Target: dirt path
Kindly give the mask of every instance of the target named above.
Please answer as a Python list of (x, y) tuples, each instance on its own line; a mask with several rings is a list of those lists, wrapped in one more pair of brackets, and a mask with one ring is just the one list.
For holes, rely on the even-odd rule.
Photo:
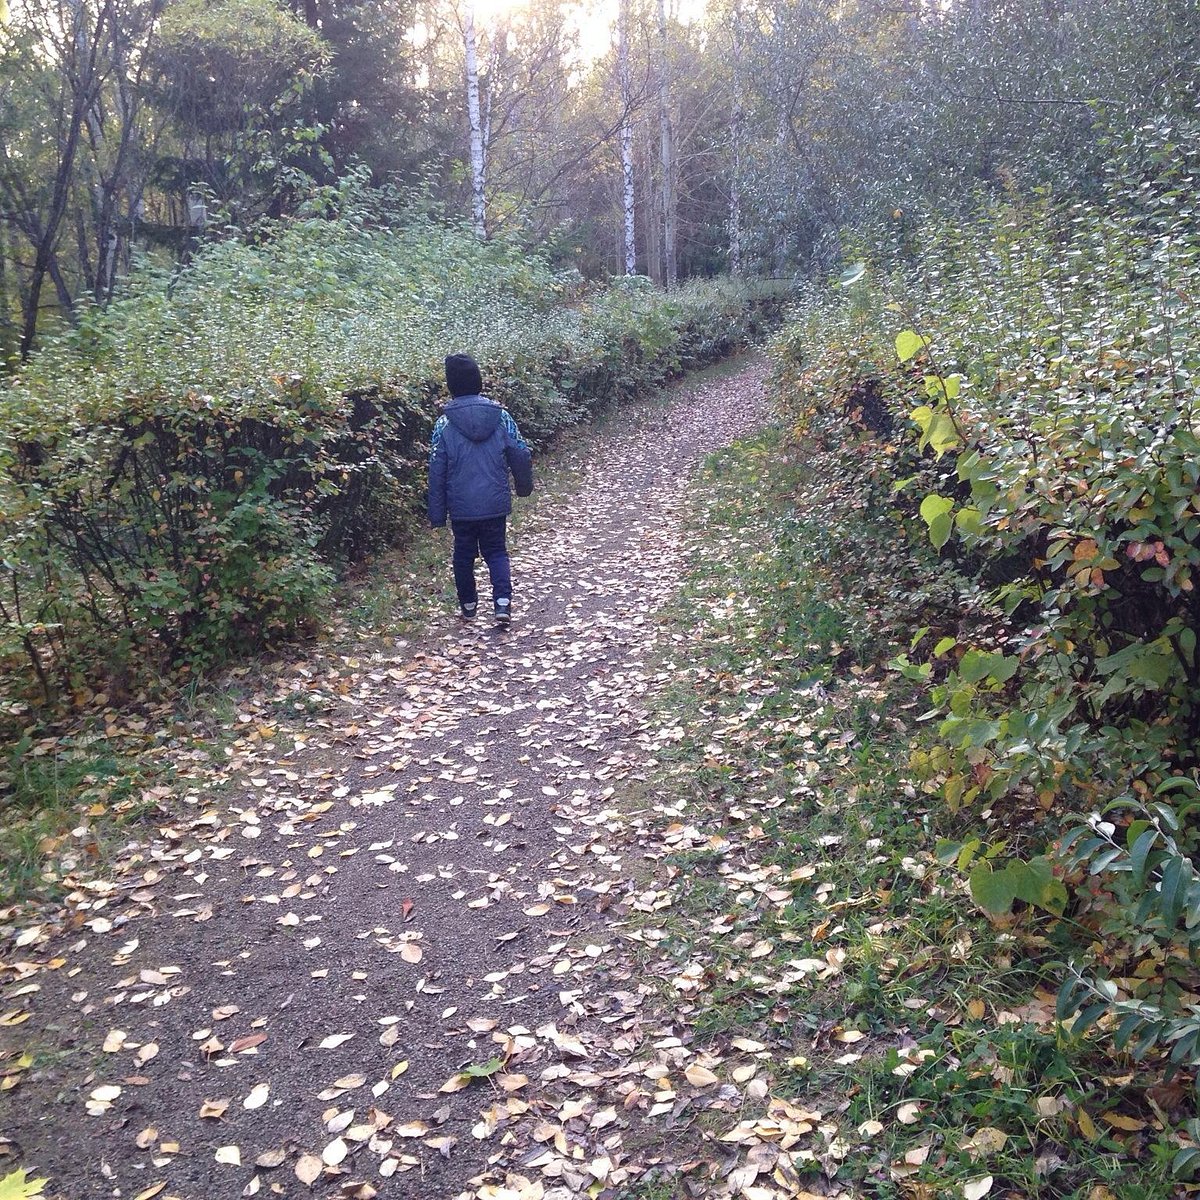
[[(659, 607), (676, 592), (683, 560), (677, 525), (697, 463), (764, 420), (762, 365), (756, 361), (681, 398), (634, 430), (603, 439), (578, 491), (542, 506), (523, 531), (514, 564), (516, 620), (507, 632), (441, 615), (423, 646), (347, 659), (334, 678), (320, 665), (293, 665), (263, 683), (278, 701), (272, 721), (245, 712), (223, 793), (184, 787), (177, 822), (154, 843), (128, 849), (129, 873), (75, 905), (72, 931), (26, 926), (6, 970), (0, 1021), (13, 1088), (0, 1098), (8, 1161), (50, 1176), (49, 1196), (223, 1200), (244, 1195), (566, 1199), (608, 1188), (614, 1196), (657, 1160), (673, 1161), (670, 1118), (680, 1099), (656, 1083), (690, 1054), (652, 1002), (657, 984), (639, 976), (636, 941), (622, 937), (622, 916), (655, 900), (636, 891), (638, 844), (622, 833), (652, 762), (657, 735), (644, 724), (643, 700), (658, 685), (653, 662)], [(33, 1060), (15, 1072), (13, 1056), (28, 1048)]]

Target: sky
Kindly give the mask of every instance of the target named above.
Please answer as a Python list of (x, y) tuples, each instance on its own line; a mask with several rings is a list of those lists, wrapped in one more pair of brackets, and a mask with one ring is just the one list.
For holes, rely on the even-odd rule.
[[(593, 61), (607, 53), (614, 40), (618, 6), (618, 0), (583, 0), (583, 3), (570, 6), (575, 14), (579, 33), (581, 57), (586, 61)], [(473, 0), (477, 21), (485, 27), (511, 13), (522, 11), (548, 0)], [(686, 25), (703, 18), (706, 7), (706, 0), (667, 0), (667, 10)]]

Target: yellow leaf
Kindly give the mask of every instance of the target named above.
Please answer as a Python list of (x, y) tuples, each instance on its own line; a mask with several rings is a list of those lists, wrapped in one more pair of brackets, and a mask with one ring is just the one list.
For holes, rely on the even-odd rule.
[(1007, 1134), (998, 1128), (985, 1126), (978, 1129), (972, 1137), (962, 1144), (962, 1148), (968, 1151), (973, 1159), (984, 1157), (998, 1152), (1003, 1149), (1007, 1141)]
[(164, 1180), (148, 1187), (137, 1194), (133, 1200), (152, 1200), (152, 1198), (159, 1195), (166, 1188), (166, 1181)]
[(700, 1088), (711, 1086), (719, 1081), (719, 1077), (709, 1069), (697, 1063), (692, 1063), (684, 1071), (685, 1078), (694, 1086)]
[(1080, 1132), (1091, 1141), (1096, 1141), (1101, 1137), (1101, 1133), (1090, 1116), (1083, 1108), (1077, 1110), (1076, 1117)]
[(48, 1178), (28, 1179), (26, 1169), (18, 1169), (0, 1179), (0, 1200), (30, 1200), (42, 1196), (44, 1187), (48, 1182)]
[(966, 1182), (963, 1186), (963, 1194), (964, 1200), (980, 1200), (990, 1192), (994, 1181), (992, 1176), (985, 1176), (980, 1178)]
[(240, 1148), (236, 1145), (227, 1145), (218, 1148), (215, 1153), (215, 1160), (219, 1163), (226, 1165), (241, 1166)]
[(1133, 1132), (1143, 1130), (1147, 1127), (1147, 1122), (1116, 1112), (1109, 1112), (1102, 1114), (1101, 1119), (1116, 1129)]

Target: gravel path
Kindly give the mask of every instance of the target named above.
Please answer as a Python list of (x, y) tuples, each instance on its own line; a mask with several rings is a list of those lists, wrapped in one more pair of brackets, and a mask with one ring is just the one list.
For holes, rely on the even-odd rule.
[[(569, 1199), (603, 1186), (613, 1194), (674, 1152), (669, 1119), (678, 1101), (655, 1083), (686, 1057), (638, 966), (638, 941), (621, 934), (631, 908), (654, 909), (656, 893), (639, 891), (639, 847), (628, 832), (661, 736), (645, 722), (644, 700), (663, 680), (654, 673), (656, 638), (685, 636), (657, 616), (679, 585), (684, 555), (678, 530), (697, 463), (765, 420), (761, 361), (687, 392), (637, 425), (598, 440), (580, 488), (540, 505), (522, 531), (514, 561), (514, 624), (506, 631), (440, 614), (420, 648), (369, 649), (338, 664), (291, 664), (262, 679), (276, 715), (242, 712), (222, 792), (181, 785), (175, 824), (129, 852), (124, 877), (77, 897), (65, 929), (26, 926), (5, 968), (0, 1031), (14, 1088), (0, 1097), (9, 1163), (51, 1176), (50, 1197), (221, 1200), (245, 1195)], [(14, 1056), (29, 1050), (33, 1060), (14, 1074)]]

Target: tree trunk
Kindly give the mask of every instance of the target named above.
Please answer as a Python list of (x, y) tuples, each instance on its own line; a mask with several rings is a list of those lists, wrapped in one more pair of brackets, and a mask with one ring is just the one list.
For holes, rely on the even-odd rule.
[(484, 148), (480, 109), (479, 85), (473, 4), (468, 4), (464, 33), (466, 57), (466, 76), (472, 176), (472, 215), (475, 232), (480, 239), (486, 238), (485, 177)]
[(661, 186), (663, 281), (666, 290), (671, 291), (677, 286), (676, 225), (677, 213), (677, 170), (674, 133), (671, 109), (671, 84), (670, 55), (665, 0), (658, 0), (658, 23), (660, 56), (659, 79)]
[(645, 255), (649, 275), (656, 284), (663, 285), (661, 242), (662, 232), (660, 206), (661, 190), (653, 169), (655, 158), (652, 123), (648, 120), (642, 124), (644, 139), (643, 149), (645, 166), (643, 188), (644, 199), (643, 208), (643, 224), (645, 231)]
[(741, 3), (735, 3), (733, 15), (732, 74), (733, 90), (731, 120), (731, 147), (729, 233), (729, 261), (731, 274), (739, 277), (743, 272), (742, 239), (741, 166), (744, 129), (744, 47)]
[(14, 320), (15, 309), (13, 301), (15, 273), (15, 264), (10, 264), (10, 240), (7, 222), (0, 221), (0, 375), (3, 374), (10, 355), (15, 348), (14, 334), (18, 326)]
[(618, 23), (618, 60), (620, 100), (622, 115), (620, 130), (620, 146), (623, 182), (624, 266), (626, 276), (636, 274), (635, 207), (634, 169), (633, 165), (632, 94), (630, 78), (628, 35), (628, 15), (629, 0), (620, 0)]

